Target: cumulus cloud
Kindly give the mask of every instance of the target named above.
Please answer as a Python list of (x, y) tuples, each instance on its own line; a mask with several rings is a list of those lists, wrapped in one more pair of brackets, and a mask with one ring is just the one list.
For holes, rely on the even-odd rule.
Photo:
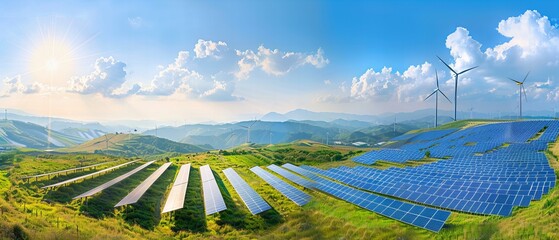
[[(518, 94), (518, 87), (506, 78), (511, 77), (521, 80), (529, 70), (531, 73), (526, 83), (526, 88), (529, 99), (544, 101), (559, 101), (559, 85), (553, 79), (558, 78), (559, 56), (559, 31), (556, 25), (551, 24), (548, 18), (533, 10), (529, 10), (520, 15), (500, 21), (496, 30), (501, 35), (509, 39), (503, 43), (490, 47), (483, 50), (480, 42), (476, 41), (466, 28), (459, 27), (446, 38), (445, 45), (449, 50), (450, 58), (442, 58), (458, 72), (474, 66), (480, 67), (460, 76), (458, 97), (464, 99), (477, 100), (510, 99)], [(353, 78), (349, 95), (354, 102), (363, 100), (414, 102), (422, 101), (424, 96), (432, 91), (435, 86), (434, 65), (439, 69), (439, 78), (442, 90), (449, 96), (454, 94), (453, 88), (454, 84), (453, 76), (449, 70), (434, 57), (433, 61), (409, 67), (402, 73), (393, 70), (389, 67), (384, 67), (380, 72), (369, 68), (361, 76)]]
[(220, 41), (216, 42), (203, 40), (204, 39), (199, 39), (194, 48), (195, 58), (200, 58), (213, 57), (218, 58), (222, 57), (219, 54), (227, 49), (227, 44), (224, 42)]
[(218, 80), (216, 76), (206, 77), (195, 71), (188, 68), (189, 51), (180, 51), (175, 61), (164, 68), (153, 78), (150, 85), (141, 89), (138, 93), (144, 95), (167, 96), (180, 92), (194, 98), (204, 99), (214, 101), (226, 101), (241, 100), (242, 98), (233, 96), (234, 86), (234, 81)]
[(394, 101), (402, 102), (417, 101), (421, 100), (436, 87), (434, 69), (430, 63), (426, 62), (420, 65), (412, 66), (402, 73), (398, 72), (393, 72), (392, 68), (385, 67), (378, 72), (373, 69), (369, 69), (359, 77), (353, 77), (350, 93), (350, 98), (357, 100)]
[(106, 97), (117, 98), (124, 97), (135, 93), (139, 88), (136, 86), (126, 92), (122, 88), (126, 80), (126, 69), (125, 71), (126, 64), (120, 61), (115, 60), (112, 56), (108, 57), (101, 57), (97, 59), (94, 66), (94, 70), (92, 73), (78, 77), (73, 77), (70, 81), (69, 91), (74, 93), (87, 94), (100, 94)]
[(12, 94), (31, 94), (40, 92), (44, 87), (43, 85), (37, 82), (35, 82), (31, 84), (24, 84), (21, 79), (21, 75), (17, 75), (17, 76), (9, 78), (5, 78), (3, 82), (4, 84), (4, 90), (2, 96), (6, 97)]
[(328, 64), (329, 60), (324, 56), (324, 52), (320, 47), (315, 54), (306, 54), (298, 52), (283, 52), (277, 49), (270, 49), (261, 45), (256, 52), (249, 50), (242, 51), (236, 50), (236, 55), (242, 57), (238, 62), (239, 69), (235, 74), (238, 79), (246, 79), (255, 68), (259, 68), (268, 74), (278, 76), (286, 74), (296, 68), (309, 64), (317, 68), (321, 68)]
[(147, 87), (141, 90), (139, 94), (149, 95), (166, 96), (171, 95), (178, 91), (189, 91), (187, 84), (189, 81), (193, 81), (197, 79), (201, 79), (203, 77), (200, 74), (187, 68), (186, 64), (188, 60), (189, 56), (189, 51), (180, 51), (177, 57), (174, 62), (170, 64), (159, 72), (152, 80), (150, 86)]

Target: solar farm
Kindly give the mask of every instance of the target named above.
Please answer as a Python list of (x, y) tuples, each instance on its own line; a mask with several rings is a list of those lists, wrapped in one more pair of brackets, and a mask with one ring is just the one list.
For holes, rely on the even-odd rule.
[[(67, 200), (59, 202), (78, 208), (82, 214), (96, 218), (91, 212), (95, 205), (111, 198), (104, 210), (105, 216), (133, 215), (134, 211), (152, 212), (157, 217), (152, 226), (168, 225), (177, 230), (181, 221), (192, 221), (203, 227), (223, 221), (233, 226), (244, 219), (264, 221), (298, 213), (309, 214), (318, 210), (335, 213), (335, 206), (345, 206), (343, 216), (349, 216), (354, 212), (376, 220), (366, 224), (373, 229), (380, 221), (385, 225), (421, 233), (429, 238), (440, 235), (448, 237), (456, 221), (463, 218), (503, 220), (514, 219), (518, 213), (545, 199), (555, 187), (557, 178), (546, 152), (559, 136), (559, 121), (537, 120), (531, 121), (488, 123), (464, 128), (437, 129), (400, 135), (383, 147), (360, 154), (346, 161), (333, 164), (302, 164), (295, 161), (271, 162), (265, 159), (266, 155), (224, 156), (213, 154), (190, 155), (168, 161), (133, 159), (92, 164), (84, 167), (65, 169), (22, 177), (22, 182), (45, 195), (44, 199), (65, 196)], [(67, 174), (60, 178), (59, 173)]]

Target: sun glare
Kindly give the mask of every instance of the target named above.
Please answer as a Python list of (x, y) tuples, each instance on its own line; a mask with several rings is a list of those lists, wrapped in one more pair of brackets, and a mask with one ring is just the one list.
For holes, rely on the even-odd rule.
[(38, 41), (29, 53), (31, 53), (30, 62), (30, 71), (35, 79), (42, 82), (51, 81), (57, 82), (58, 81), (62, 82), (63, 78), (65, 83), (71, 76), (73, 74), (75, 61), (76, 58), (73, 53), (72, 49), (69, 44), (65, 43), (63, 40), (50, 37)]
[(57, 71), (59, 67), (59, 63), (57, 59), (55, 58), (50, 58), (45, 64), (45, 68), (50, 72), (55, 72)]

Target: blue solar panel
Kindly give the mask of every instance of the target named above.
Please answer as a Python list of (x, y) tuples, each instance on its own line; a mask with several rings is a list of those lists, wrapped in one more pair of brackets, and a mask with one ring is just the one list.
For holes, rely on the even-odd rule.
[(239, 176), (235, 170), (231, 168), (226, 168), (223, 172), (227, 178), (241, 198), (251, 213), (254, 215), (270, 209), (272, 207), (255, 191)]
[(285, 164), (283, 167), (305, 176), (309, 177), (316, 182), (316, 189), (327, 193), (346, 201), (384, 216), (409, 224), (435, 232), (439, 232), (450, 215), (450, 212), (409, 203), (358, 190), (354, 188), (328, 180), (303, 169), (290, 164)]
[(272, 164), (267, 167), (269, 169), (291, 181), (297, 184), (306, 188), (313, 189), (315, 184), (314, 182), (308, 180), (294, 174), (278, 166)]
[(365, 164), (372, 164), (380, 160), (403, 163), (418, 158), (427, 152), (433, 157), (448, 157), (449, 159), (428, 163), (415, 167), (393, 168), (382, 170), (360, 166), (355, 168), (341, 167), (325, 170), (306, 168), (316, 173), (357, 188), (388, 195), (424, 204), (472, 213), (507, 216), (511, 214), (514, 206), (527, 207), (531, 201), (540, 199), (555, 186), (556, 178), (555, 172), (543, 152), (549, 142), (554, 142), (559, 135), (559, 121), (537, 121), (510, 122), (486, 124), (461, 130), (454, 130), (416, 134), (408, 138), (406, 144), (401, 144), (395, 149), (383, 149), (366, 153), (353, 160)]
[(250, 169), (253, 172), (273, 187), (298, 205), (302, 206), (308, 203), (311, 199), (310, 195), (307, 194), (283, 181), (277, 177), (257, 166)]

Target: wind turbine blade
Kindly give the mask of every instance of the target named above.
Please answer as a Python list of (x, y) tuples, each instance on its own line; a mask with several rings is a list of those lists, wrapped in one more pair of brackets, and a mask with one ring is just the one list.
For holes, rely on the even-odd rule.
[(523, 84), (522, 86), (521, 84), (521, 88), (523, 91), (525, 96), (525, 100), (527, 103), (527, 98), (526, 91)]
[(439, 81), (438, 76), (437, 70), (435, 70), (436, 78), (437, 89), (439, 89), (439, 82), (438, 79)]
[(526, 75), (522, 82), (523, 84), (525, 82), (527, 78), (530, 73), (530, 70)]
[(514, 79), (510, 78), (507, 78), (514, 82), (518, 84), (522, 84), (522, 83)]
[(448, 68), (455, 74), (459, 74), (453, 69), (445, 62), (438, 56), (436, 57)]
[(438, 91), (438, 89), (434, 91), (423, 100), (425, 101), (426, 100)]
[(460, 73), (457, 74), (459, 75), (469, 71), (474, 69), (480, 66), (476, 66), (471, 68), (470, 68), (460, 72)]
[(451, 104), (452, 102), (441, 90), (438, 90)]
[(251, 125), (250, 124), (249, 128), (253, 126), (257, 121), (256, 119), (255, 121), (253, 121)]

